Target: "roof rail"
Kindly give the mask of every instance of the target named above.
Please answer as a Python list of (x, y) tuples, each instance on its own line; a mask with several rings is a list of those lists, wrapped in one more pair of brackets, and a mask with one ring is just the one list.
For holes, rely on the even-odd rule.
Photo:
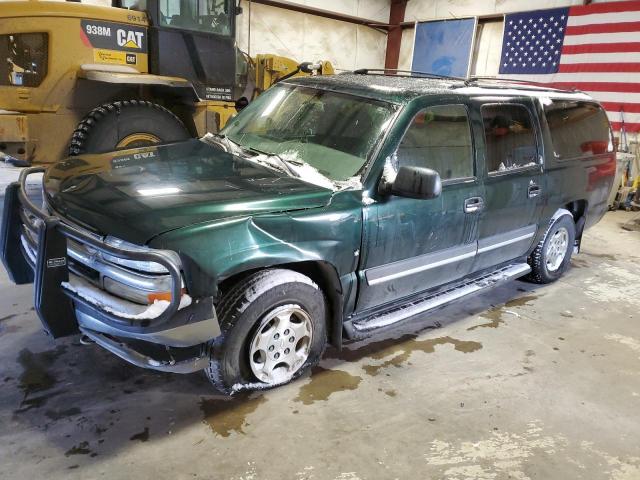
[(500, 83), (516, 83), (526, 85), (536, 86), (544, 88), (549, 90), (562, 91), (571, 91), (578, 92), (579, 90), (575, 88), (567, 88), (563, 89), (552, 86), (546, 83), (538, 82), (531, 80), (519, 79), (506, 77), (484, 76), (471, 76), (467, 78), (467, 83), (476, 83), (480, 80), (485, 80), (492, 81)]
[(466, 83), (467, 79), (462, 77), (450, 76), (418, 71), (412, 70), (408, 70), (384, 68), (363, 68), (352, 71), (352, 73), (360, 75), (366, 75), (370, 74), (377, 75), (394, 75), (401, 74), (405, 76), (412, 76), (429, 78), (451, 80), (459, 81), (465, 83)]

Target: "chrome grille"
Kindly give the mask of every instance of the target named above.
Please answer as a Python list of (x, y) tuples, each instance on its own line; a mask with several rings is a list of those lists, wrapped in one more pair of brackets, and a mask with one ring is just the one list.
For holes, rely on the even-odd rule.
[[(111, 294), (130, 301), (144, 305), (148, 303), (148, 295), (170, 292), (172, 288), (172, 279), (169, 273), (155, 273), (160, 269), (154, 268), (155, 271), (145, 272), (112, 260), (117, 257), (105, 255), (95, 249), (67, 237), (67, 253), (69, 258), (68, 265), (70, 272), (86, 280), (95, 286)], [(23, 209), (20, 213), (22, 224), (21, 244), (27, 259), (34, 268), (37, 260), (39, 219)]]

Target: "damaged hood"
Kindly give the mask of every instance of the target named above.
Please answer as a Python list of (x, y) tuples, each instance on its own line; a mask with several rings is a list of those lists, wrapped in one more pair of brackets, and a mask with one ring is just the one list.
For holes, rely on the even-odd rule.
[(145, 244), (152, 238), (168, 231), (195, 224), (229, 218), (313, 208), (326, 205), (331, 199), (332, 191), (273, 170), (197, 140), (190, 140), (170, 145), (136, 149), (105, 154), (72, 157), (49, 168), (44, 180), (48, 204), (59, 214), (71, 221), (102, 235), (111, 235), (136, 244)]

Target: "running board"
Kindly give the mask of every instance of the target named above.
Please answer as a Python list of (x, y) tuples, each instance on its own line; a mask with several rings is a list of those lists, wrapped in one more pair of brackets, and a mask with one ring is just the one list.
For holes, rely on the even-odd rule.
[(518, 263), (509, 265), (500, 269), (465, 282), (459, 283), (450, 288), (406, 303), (386, 311), (362, 318), (354, 319), (350, 325), (345, 325), (351, 337), (356, 338), (367, 336), (375, 330), (391, 327), (416, 315), (428, 312), (445, 306), (461, 298), (480, 293), (512, 280), (524, 276), (532, 270), (527, 263)]

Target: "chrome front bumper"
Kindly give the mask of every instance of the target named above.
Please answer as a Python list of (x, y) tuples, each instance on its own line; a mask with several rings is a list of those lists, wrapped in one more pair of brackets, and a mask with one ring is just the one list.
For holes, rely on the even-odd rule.
[[(204, 344), (221, 334), (211, 296), (180, 303), (184, 299), (181, 258), (174, 252), (133, 246), (122, 248), (104, 238), (71, 224), (33, 204), (26, 194), (25, 182), (29, 174), (45, 171), (41, 166), (23, 170), (19, 182), (12, 183), (6, 190), (0, 244), (3, 262), (12, 280), (18, 284), (34, 282), (35, 308), (46, 331), (55, 338), (71, 335), (81, 331), (100, 345), (133, 364), (158, 370), (187, 372), (203, 368), (207, 360)], [(145, 316), (147, 295), (158, 295), (167, 292), (166, 308), (156, 315)], [(114, 308), (114, 304), (143, 310), (142, 314), (123, 313), (131, 310)], [(149, 265), (148, 271), (140, 271), (130, 266)], [(83, 282), (90, 288), (74, 288), (74, 282)]]

